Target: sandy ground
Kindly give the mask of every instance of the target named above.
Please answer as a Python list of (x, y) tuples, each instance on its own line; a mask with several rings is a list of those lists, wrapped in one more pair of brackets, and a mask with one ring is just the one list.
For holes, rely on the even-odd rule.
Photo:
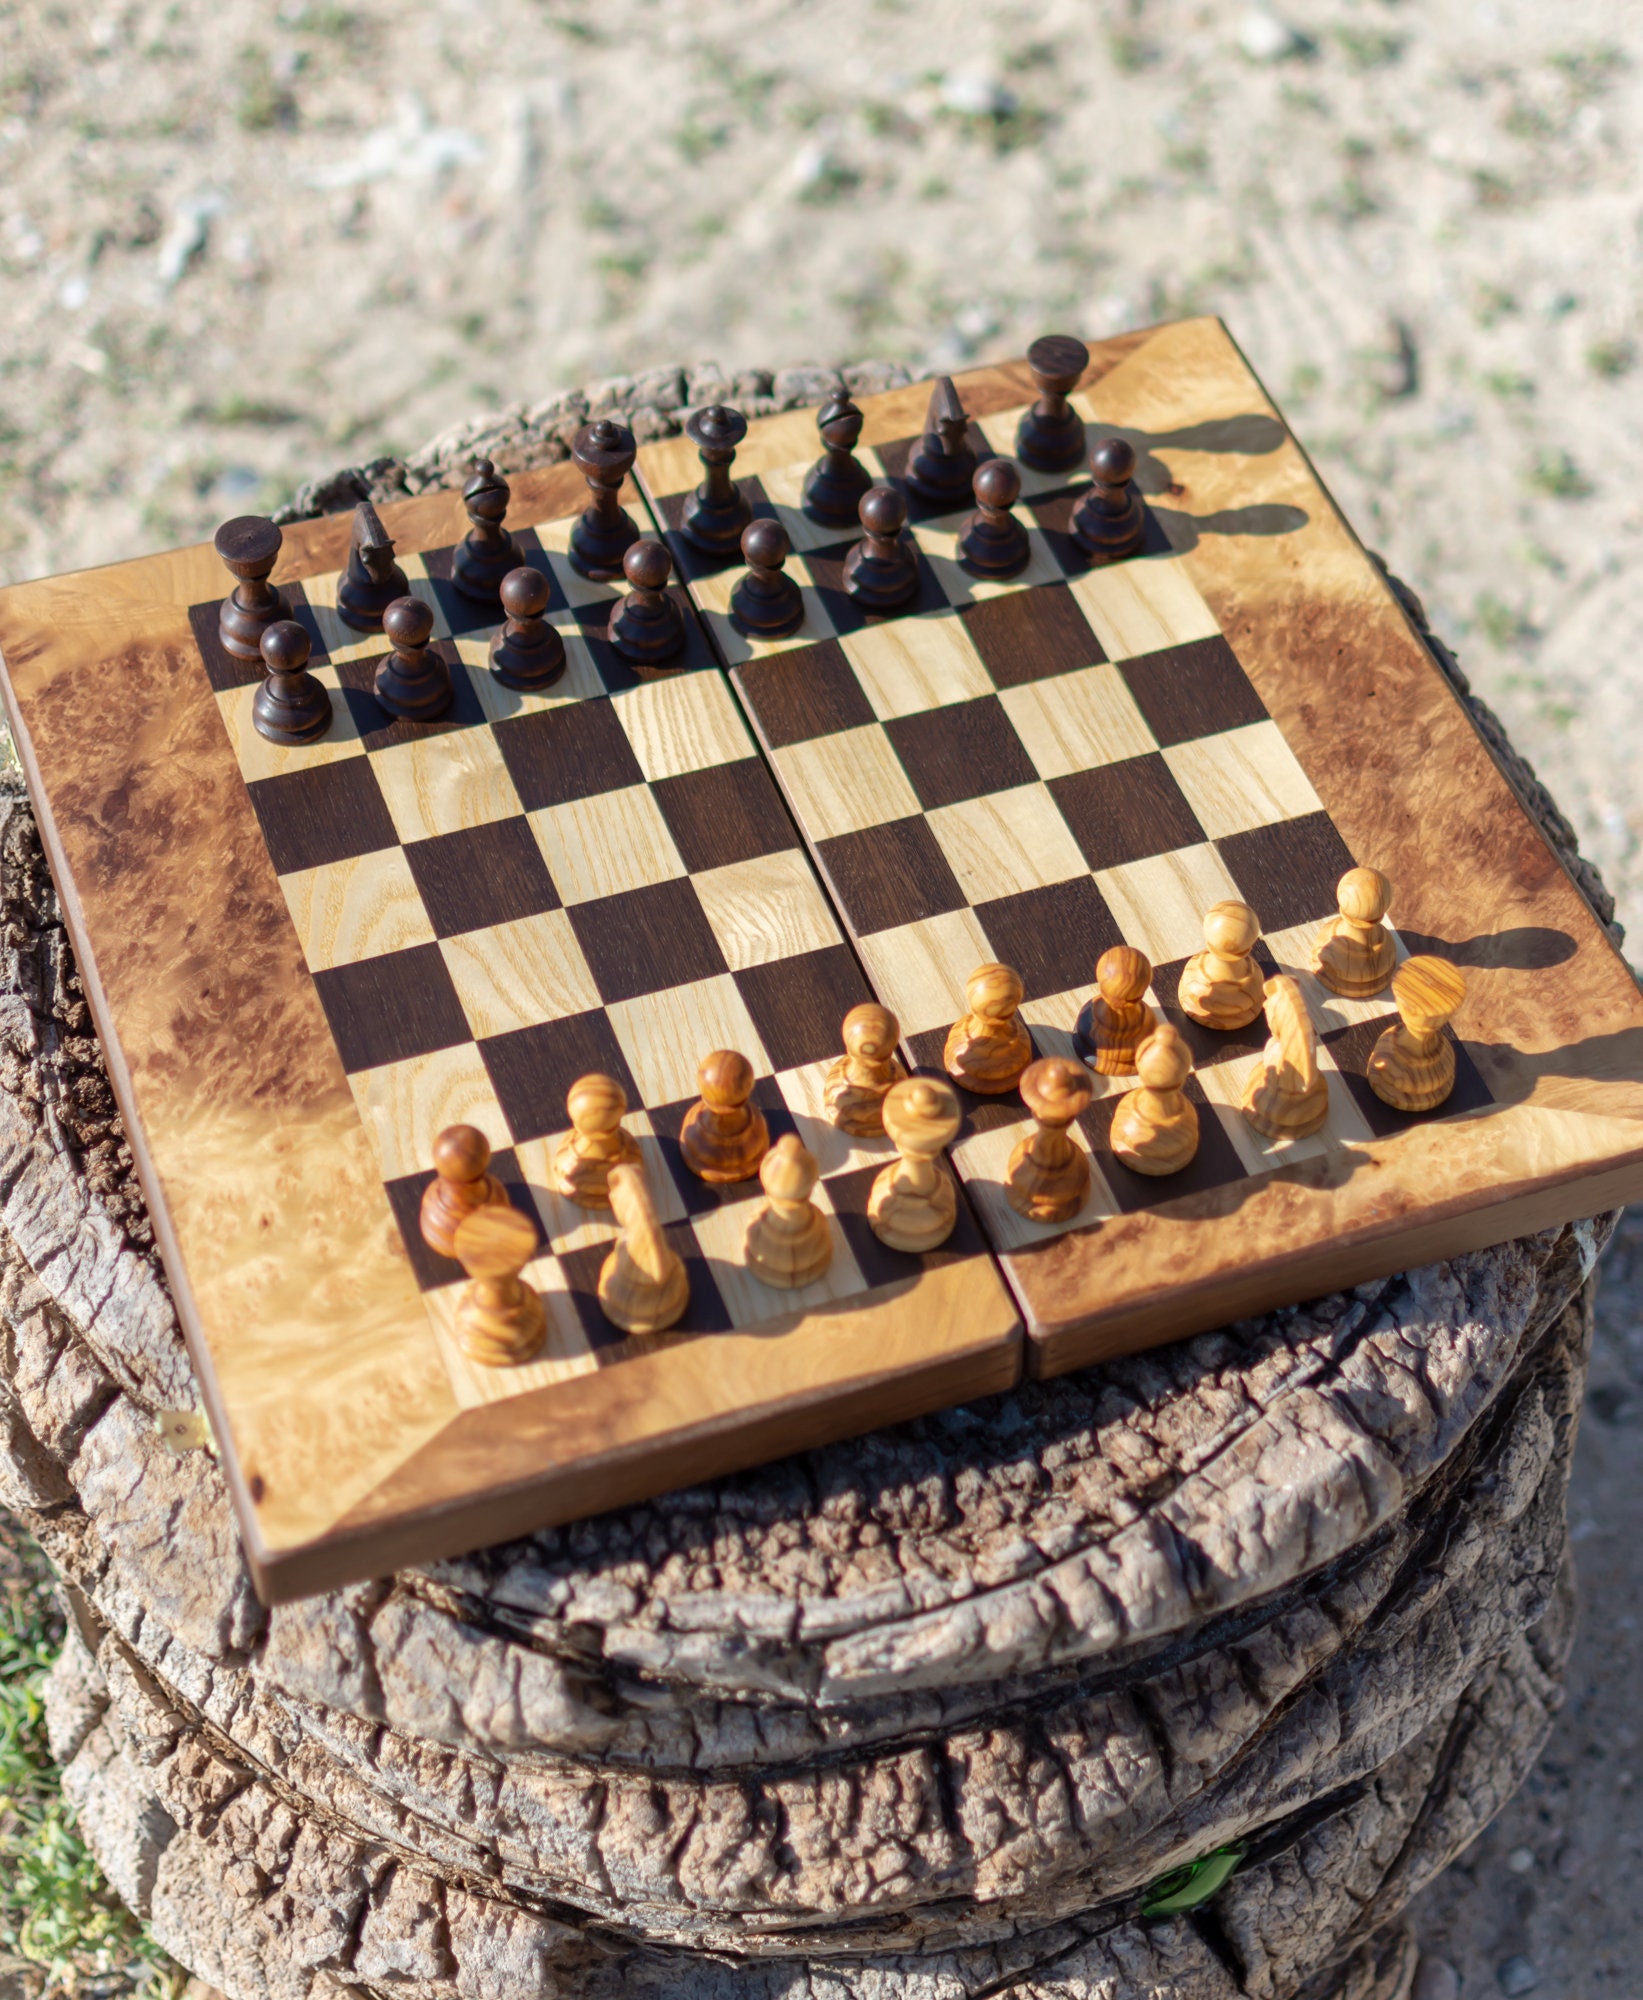
[[(459, 418), (603, 376), (678, 360), (768, 366), (884, 355), (940, 366), (1011, 353), (1051, 326), (1097, 334), (1192, 310), (1224, 313), (1356, 524), (1407, 578), (1568, 809), (1643, 941), (1643, 800), (1631, 747), (1643, 742), (1643, 504), (1638, 497), (1643, 281), (1643, 5), (1617, 0), (1295, 0), (1283, 13), (1181, 0), (1000, 0), (984, 11), (949, 0), (401, 0), (148, 0), (0, 1), (0, 580), (123, 557), (210, 532), (222, 515), (275, 503), (311, 473), (417, 443)], [(1435, 1898), (1429, 1920), (1475, 1993), (1526, 1991), (1524, 1957), (1548, 1994), (1643, 1993), (1632, 1885), (1643, 1820), (1635, 1783), (1643, 1515), (1634, 1483), (1643, 1429), (1643, 1230), (1623, 1258), (1578, 1485), (1589, 1613), (1570, 1708), (1534, 1793)]]

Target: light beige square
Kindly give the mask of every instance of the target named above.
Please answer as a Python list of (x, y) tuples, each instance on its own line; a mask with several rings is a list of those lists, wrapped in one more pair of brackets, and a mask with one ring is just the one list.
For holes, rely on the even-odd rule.
[(872, 626), (843, 638), (840, 643), (880, 722), (917, 713), (994, 693), (994, 686), (976, 649), (955, 612), (941, 611)]
[(454, 730), (402, 743), (371, 753), (374, 771), (399, 838), (408, 842), (472, 828), (522, 813), (523, 807), (491, 729), (483, 726)]
[(1094, 873), (1094, 879), (1126, 942), (1141, 950), (1155, 965), (1186, 957), (1202, 947), (1203, 914), (1218, 900), (1239, 898), (1240, 892), (1215, 849), (1207, 843)]
[(402, 849), (395, 847), (280, 877), (280, 882), (310, 969), (316, 972), (432, 942), (435, 936)]
[(772, 759), (807, 836), (820, 841), (919, 813), (919, 801), (881, 725), (871, 724), (775, 750)]
[(1087, 862), (1044, 784), (1034, 784), (928, 811), (926, 819), (969, 902), (981, 903), (1088, 874)]
[(432, 1167), (434, 1138), (448, 1125), (467, 1122), (483, 1130), (495, 1149), (510, 1144), (510, 1134), (477, 1046), (468, 1044), (351, 1075), (348, 1080), (385, 1181)]
[(1035, 586), (1064, 582), (1064, 574), (1029, 511), (1020, 505), (1012, 512), (1028, 534), (1029, 554), (1027, 564), (1010, 578), (985, 578), (968, 570), (963, 563), (959, 540), (972, 511), (920, 524), (912, 530), (915, 541), (925, 554), (945, 598), (956, 607)]
[[(1315, 921), (1268, 937), (1264, 940), (1281, 970), (1295, 977), (1320, 1036), (1362, 1021), (1382, 1020), (1390, 1024), (1396, 1012), (1389, 986), (1378, 994), (1357, 1000), (1335, 994), (1318, 979), (1313, 969), (1317, 940), (1323, 926)], [(1393, 941), (1397, 963), (1408, 957), (1408, 947), (1389, 923), (1386, 927)]]
[(771, 1066), (756, 1027), (732, 978), (727, 974), (609, 1005), (607, 1013), (644, 1103), (654, 1106), (682, 1101), (698, 1095), (697, 1068), (708, 1052), (730, 1048), (746, 1056), (757, 1075), (769, 1074)]
[(821, 1175), (829, 1176), (867, 1166), (885, 1164), (895, 1156), (895, 1148), (885, 1135), (861, 1139), (845, 1133), (833, 1124), (826, 1110), (825, 1089), (832, 1062), (828, 1060), (777, 1073), (776, 1080), (802, 1142), (817, 1160)]
[(571, 905), (682, 877), (687, 872), (651, 791), (643, 784), (532, 812), (528, 819), (562, 901)]
[(802, 1288), (786, 1289), (765, 1284), (747, 1268), (746, 1239), (748, 1228), (763, 1204), (762, 1196), (725, 1204), (695, 1217), (692, 1227), (735, 1328), (750, 1329), (791, 1313), (826, 1307), (866, 1291), (868, 1287), (822, 1184), (818, 1184), (812, 1199), (826, 1217), (832, 1244), (832, 1259), (823, 1277)]
[(841, 938), (825, 898), (801, 850), (794, 848), (697, 874), (691, 881), (731, 971), (739, 971), (838, 944)]
[(962, 1011), (966, 980), (978, 965), (995, 960), (995, 952), (973, 910), (963, 909), (882, 932), (858, 941), (876, 992), (897, 1016), (904, 1037), (951, 1025)]
[(542, 691), (523, 691), (506, 686), (490, 670), (488, 637), (462, 637), (452, 642), (488, 723), (565, 706), (582, 699), (604, 698), (606, 690), (571, 613), (561, 612), (549, 620), (559, 628), (566, 647), (565, 667), (558, 680)]
[(440, 949), (475, 1037), (482, 1039), (594, 1009), (600, 1004), (598, 991), (565, 911), (561, 908), (440, 941)]
[(1116, 666), (1106, 663), (1001, 691), (999, 699), (1041, 777), (1059, 778), (1156, 751), (1157, 743)]
[(753, 636), (736, 625), (730, 612), (734, 587), (747, 572), (740, 566), (697, 579), (691, 586), (692, 597), (710, 630), (719, 657), (732, 666), (818, 643), (838, 636), (819, 593), (800, 565), (789, 563), (786, 574), (799, 586), (803, 618), (791, 634), (775, 638)]
[(1259, 1055), (1241, 1057), (1208, 1066), (1198, 1073), (1206, 1098), (1220, 1110), (1221, 1121), (1240, 1158), (1251, 1174), (1262, 1174), (1290, 1164), (1340, 1151), (1344, 1145), (1362, 1143), (1372, 1137), (1345, 1081), (1324, 1048), (1319, 1050), (1319, 1066), (1329, 1093), (1330, 1107), (1327, 1121), (1317, 1132), (1300, 1138), (1271, 1139), (1255, 1130), (1239, 1106), (1250, 1078), (1265, 1058)]
[(725, 679), (718, 671), (706, 670), (646, 683), (611, 696), (611, 706), (620, 720), (646, 778), (654, 781), (752, 757), (756, 750)]
[[(594, 603), (611, 601), (623, 591), (624, 585), (593, 581), (581, 575), (570, 561), (568, 553), (571, 535), (579, 516), (573, 514), (552, 522), (538, 523), (536, 529), (538, 539), (547, 558), (550, 571), (563, 592), (567, 604), (574, 608), (581, 608)], [(649, 525), (641, 509), (635, 510), (632, 504), (624, 502), (642, 532), (649, 532)]]
[(1207, 835), (1216, 839), (1322, 810), (1321, 802), (1275, 722), (1270, 720), (1166, 748), (1162, 755)]
[(310, 744), (297, 746), (277, 745), (256, 732), (252, 718), (253, 703), (262, 683), (217, 692), (216, 701), (239, 767), (246, 783), (330, 764), (345, 758), (366, 754), (353, 715), (340, 693), (340, 683), (334, 666), (314, 668), (314, 676), (331, 695), (332, 720), (325, 736)]
[(1132, 658), (1190, 641), (1218, 636), (1219, 627), (1179, 558), (1173, 556), (1140, 559), (1091, 570), (1071, 583), (1070, 587), (1111, 660)]

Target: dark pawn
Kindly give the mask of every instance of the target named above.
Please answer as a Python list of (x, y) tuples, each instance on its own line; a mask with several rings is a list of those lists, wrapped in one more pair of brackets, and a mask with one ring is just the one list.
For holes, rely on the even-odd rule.
[(1066, 398), (1075, 389), (1089, 362), (1089, 349), (1073, 336), (1047, 334), (1031, 344), (1026, 358), (1040, 393), (1037, 402), (1024, 414), (1017, 432), (1016, 451), (1021, 462), (1042, 473), (1069, 471), (1081, 464), (1085, 449), (1084, 425), (1076, 412), (1069, 407)]
[(377, 701), (394, 716), (417, 721), (434, 720), (449, 707), (453, 692), (449, 670), (443, 658), (428, 649), (434, 623), (432, 610), (421, 598), (408, 595), (395, 600), (383, 614), (383, 631), (395, 650), (376, 670), (373, 686)]
[(694, 492), (682, 520), (681, 532), (695, 546), (712, 555), (727, 555), (737, 550), (744, 529), (752, 518), (750, 503), (732, 482), (729, 469), (748, 428), (744, 414), (728, 406), (712, 405), (693, 412), (684, 429), (697, 446), (707, 476)]
[(519, 690), (541, 689), (554, 683), (564, 671), (566, 656), (562, 635), (544, 616), (551, 597), (550, 579), (535, 569), (517, 566), (501, 581), (500, 600), (507, 622), (490, 642), (489, 657), (492, 671), (503, 684)]
[(927, 414), (925, 433), (905, 469), (907, 483), (924, 498), (956, 508), (969, 498), (977, 459), (968, 437), (968, 420), (951, 378), (943, 377), (937, 379)]
[(825, 454), (809, 469), (801, 492), (804, 511), (823, 523), (848, 527), (856, 525), (860, 500), (872, 483), (871, 475), (853, 456), (865, 420), (862, 411), (843, 393), (831, 397), (820, 409), (817, 420)]
[(609, 642), (625, 657), (640, 667), (655, 668), (675, 656), (684, 646), (685, 628), (679, 606), (665, 591), (673, 564), (665, 545), (652, 539), (636, 540), (623, 558), (623, 572), (632, 589), (614, 605), (608, 629)]
[(461, 496), (471, 524), (468, 534), (454, 552), (451, 577), (457, 589), (472, 600), (488, 605), (498, 604), (501, 580), (521, 562), (520, 550), (502, 525), (511, 496), (507, 481), (495, 471), (492, 460), (480, 459)]
[(1133, 448), (1121, 438), (1108, 438), (1096, 446), (1089, 457), (1093, 483), (1074, 510), (1070, 527), (1075, 541), (1095, 565), (1111, 563), (1136, 554), (1146, 533), (1143, 502), (1132, 484), (1137, 461)]
[(333, 718), (330, 692), (307, 669), (311, 643), (305, 628), (293, 620), (283, 619), (270, 624), (261, 636), (260, 657), (268, 675), (253, 701), (253, 724), (258, 733), (271, 742), (288, 746), (315, 742), (325, 735)]
[(260, 639), (270, 625), (290, 618), (290, 609), (283, 595), (266, 581), (279, 555), (283, 537), (277, 525), (262, 517), (237, 517), (221, 525), (213, 541), (216, 552), (238, 581), (220, 608), (219, 634), (222, 645), (235, 658), (253, 662), (260, 658)]
[(347, 568), (337, 592), (337, 611), (344, 622), (356, 630), (380, 630), (383, 612), (392, 601), (406, 594), (409, 587), (404, 572), (393, 559), (394, 545), (371, 502), (361, 502), (355, 509)]
[(591, 499), (571, 532), (569, 552), (573, 567), (595, 581), (613, 581), (623, 573), (623, 555), (639, 537), (639, 529), (620, 503), (619, 491), (636, 458), (636, 443), (630, 430), (609, 418), (601, 418), (579, 431), (572, 447), (573, 460), (588, 482)]
[(790, 551), (789, 536), (779, 520), (762, 517), (750, 523), (741, 536), (740, 548), (749, 570), (734, 586), (730, 607), (737, 624), (755, 638), (778, 638), (792, 633), (804, 620), (804, 603), (799, 585), (782, 569)]
[(991, 458), (979, 466), (974, 474), (973, 491), (978, 510), (966, 523), (960, 538), (960, 551), (967, 566), (986, 578), (1002, 578), (1015, 575), (1026, 565), (1031, 552), (1027, 531), (1010, 511), (1020, 496), (1021, 482), (1019, 470), (1009, 458)]
[(919, 572), (914, 551), (900, 539), (908, 511), (903, 496), (892, 486), (874, 486), (862, 497), (857, 514), (865, 536), (850, 551), (844, 562), (843, 579), (847, 592), (867, 611), (886, 612), (904, 605), (919, 592)]

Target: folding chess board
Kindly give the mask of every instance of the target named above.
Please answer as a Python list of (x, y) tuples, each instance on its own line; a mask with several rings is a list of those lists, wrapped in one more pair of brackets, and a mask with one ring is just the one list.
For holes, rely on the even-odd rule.
[[(683, 660), (640, 679), (602, 637), (615, 591), (580, 578), (564, 555), (583, 484), (570, 467), (515, 477), (509, 525), (549, 582), (569, 665), (545, 694), (504, 690), (486, 668), (490, 625), (449, 583), (463, 516), (454, 494), (381, 510), (458, 691), (439, 723), (394, 721), (370, 693), (383, 644), (336, 617), (347, 517), (288, 529), (277, 579), (308, 629), (335, 721), (318, 745), (276, 749), (249, 727), (259, 672), (220, 649), (215, 619), (229, 579), (206, 548), (0, 592), (0, 645), (14, 730), (261, 1589), (280, 1598), (514, 1533), (1008, 1384), (1025, 1364), (1052, 1373), (1643, 1193), (1643, 1005), (1635, 984), (1218, 322), (1197, 321), (1104, 344), (1076, 401), (1094, 436), (1121, 431), (1140, 453), (1149, 542), (1134, 560), (1092, 571), (1067, 532), (1083, 476), (1023, 478), (1031, 563), (1008, 584), (973, 579), (956, 554), (961, 519), (911, 504), (921, 595), (892, 618), (865, 619), (841, 586), (850, 537), (811, 522), (799, 500), (818, 446), (813, 412), (756, 422), (733, 467), (755, 509), (783, 518), (807, 618), (789, 640), (750, 641), (730, 614), (737, 567), (704, 563), (675, 531), (700, 467), (687, 440), (645, 446), (626, 503), (665, 530), (693, 605)], [(898, 1013), (908, 1064), (934, 1070), (973, 966), (996, 956), (1021, 971), (1036, 1052), (1077, 1053), (1095, 957), (1123, 940), (1154, 961), (1153, 1004), (1192, 1045), (1202, 1144), (1184, 1174), (1146, 1180), (1116, 1162), (1107, 1138), (1124, 1079), (1110, 1079), (1076, 1131), (1092, 1158), (1091, 1199), (1064, 1228), (1026, 1224), (1003, 1198), (1006, 1160), (1029, 1120), (1018, 1096), (964, 1098), (959, 1226), (943, 1251), (915, 1259), (879, 1244), (864, 1209), (888, 1142), (848, 1142), (821, 1113), (842, 1013), (871, 994)], [(1437, 950), (1466, 970), (1455, 1094), (1425, 1118), (1390, 1113), (1363, 1081), (1390, 1000), (1340, 1001), (1310, 977), (1310, 940), (1354, 861), (1391, 876), (1399, 950)], [(817, 1286), (781, 1295), (749, 1277), (741, 1247), (758, 1184), (715, 1191), (683, 1168), (677, 1140), (702, 1053), (725, 1045), (749, 1055), (773, 1134), (795, 1129), (819, 1160), (835, 1259)], [(521, 1369), (476, 1367), (452, 1334), (461, 1270), (423, 1245), (416, 1220), (437, 1131), (460, 1120), (487, 1131), (512, 1202), (537, 1223), (548, 1345)], [(1269, 1145), (1235, 1109), (1262, 1037), (1200, 1030), (1174, 1004), (1207, 904), (1236, 894), (1258, 910), (1264, 966), (1297, 974), (1319, 1030), (1332, 1115), (1313, 1138)], [(568, 1084), (590, 1068), (620, 1077), (662, 1220), (691, 1277), (690, 1312), (674, 1333), (624, 1338), (602, 1318), (593, 1287), (615, 1231), (551, 1191)], [(1016, 364), (959, 377), (978, 450), (1010, 453), (1031, 378)], [(898, 481), (923, 424), (929, 385), (868, 400), (862, 460)]]

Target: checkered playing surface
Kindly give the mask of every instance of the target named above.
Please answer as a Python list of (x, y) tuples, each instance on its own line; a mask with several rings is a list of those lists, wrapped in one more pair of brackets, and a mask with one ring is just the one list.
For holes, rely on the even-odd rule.
[[(488, 1401), (609, 1362), (632, 1347), (599, 1313), (594, 1286), (615, 1229), (550, 1192), (550, 1162), (565, 1129), (564, 1097), (575, 1077), (596, 1068), (622, 1079), (660, 1213), (689, 1268), (692, 1300), (682, 1331), (742, 1328), (866, 1292), (984, 1247), (970, 1218), (936, 1259), (910, 1258), (881, 1246), (865, 1222), (867, 1192), (890, 1147), (848, 1143), (821, 1115), (822, 1088), (844, 1011), (869, 994), (729, 689), (694, 623), (684, 669), (659, 679), (639, 679), (602, 638), (615, 590), (581, 579), (567, 561), (568, 520), (520, 535), (528, 560), (548, 574), (569, 660), (561, 681), (541, 695), (518, 694), (497, 684), (486, 663), (494, 621), (450, 586), (450, 549), (401, 559), (412, 589), (434, 607), (436, 646), (451, 665), (457, 700), (441, 722), (415, 725), (389, 717), (370, 692), (385, 642), (346, 627), (335, 614), (335, 574), (288, 591), (314, 642), (313, 671), (333, 691), (334, 725), (319, 745), (286, 750), (259, 738), (249, 716), (261, 673), (220, 649), (215, 602), (190, 612), (195, 636), (460, 1401)], [(547, 1301), (551, 1333), (543, 1359), (519, 1370), (487, 1370), (467, 1364), (449, 1334), (463, 1273), (423, 1245), (416, 1220), (438, 1130), (458, 1120), (479, 1125), (498, 1148), (494, 1169), (542, 1231), (543, 1252), (527, 1272)], [(676, 1143), (702, 1054), (723, 1045), (749, 1056), (773, 1136), (797, 1129), (823, 1168), (816, 1200), (834, 1216), (835, 1256), (827, 1277), (801, 1292), (775, 1292), (747, 1276), (741, 1244), (759, 1184), (714, 1191), (685, 1170)]]
[[(1086, 476), (1024, 474), (1020, 518), (1033, 551), (1027, 569), (1006, 584), (975, 579), (960, 563), (957, 537), (970, 510), (942, 517), (904, 485), (920, 567), (920, 596), (891, 618), (866, 618), (842, 588), (842, 564), (855, 536), (814, 523), (800, 509), (802, 480), (817, 451), (810, 416), (770, 420), (796, 456), (777, 468), (757, 425), (741, 455), (759, 468), (741, 482), (757, 512), (779, 515), (794, 546), (787, 570), (804, 591), (806, 622), (787, 640), (749, 640), (729, 612), (741, 566), (704, 560), (676, 530), (697, 471), (678, 445), (646, 448), (638, 468), (681, 568), (881, 999), (897, 1013), (914, 1059), (936, 1070), (970, 970), (990, 958), (1015, 966), (1026, 984), (1024, 1015), (1039, 1055), (1074, 1053), (1098, 955), (1119, 941), (1140, 947), (1156, 966), (1151, 998), (1192, 1044), (1202, 1144), (1190, 1168), (1166, 1179), (1137, 1176), (1114, 1159), (1107, 1142), (1117, 1098), (1133, 1079), (1096, 1079), (1102, 1094), (1080, 1124), (1095, 1165), (1090, 1202), (1066, 1228), (1213, 1188), (1412, 1123), (1372, 1097), (1362, 1071), (1377, 1034), (1396, 1017), (1388, 994), (1357, 1004), (1333, 997), (1305, 971), (1317, 922), (1335, 913), (1334, 884), (1355, 861), (1155, 518), (1136, 560), (1091, 570), (1067, 529)], [(1264, 923), (1263, 964), (1298, 974), (1320, 1032), (1332, 1117), (1315, 1137), (1273, 1145), (1256, 1134), (1235, 1108), (1266, 1036), (1262, 1021), (1240, 1036), (1199, 1029), (1174, 1006), (1180, 971), (1202, 943), (1203, 911), (1225, 896), (1248, 901)], [(1003, 1198), (1005, 1165), (1029, 1118), (1017, 1094), (991, 1100), (966, 1093), (967, 1121), (954, 1153), (994, 1247), (1007, 1250), (1060, 1232), (1022, 1221)], [(1015, 410), (971, 423), (977, 452), (1014, 454)], [(899, 484), (915, 438), (857, 452), (870, 472)], [(1491, 1101), (1462, 1050), (1456, 1089), (1441, 1114), (1450, 1117)]]

